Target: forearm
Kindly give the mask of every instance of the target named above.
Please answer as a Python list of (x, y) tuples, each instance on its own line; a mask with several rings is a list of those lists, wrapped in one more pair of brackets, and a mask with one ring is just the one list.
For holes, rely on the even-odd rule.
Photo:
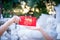
[(6, 21), (6, 24), (5, 22), (2, 26), (1, 24), (0, 31), (0, 36), (7, 30), (9, 25), (10, 25), (14, 22), (13, 19), (9, 19), (11, 20)]
[(15, 23), (19, 23), (19, 17), (17, 16), (13, 16), (10, 20), (6, 21), (6, 24), (5, 22), (2, 26), (1, 24), (0, 31), (0, 36), (6, 31), (11, 24), (15, 22)]
[(41, 27), (39, 30), (42, 34), (46, 40), (55, 40), (50, 36), (49, 36)]
[(36, 30), (42, 33), (43, 37), (47, 40), (53, 40), (53, 38), (46, 33), (41, 27), (39, 28), (31, 27), (28, 29), (35, 30)]

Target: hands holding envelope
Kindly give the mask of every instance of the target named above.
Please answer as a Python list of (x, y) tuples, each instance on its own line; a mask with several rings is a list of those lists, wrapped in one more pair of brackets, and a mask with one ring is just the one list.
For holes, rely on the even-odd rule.
[[(19, 23), (19, 19), (20, 20), (18, 16), (15, 16), (13, 17), (7, 21), (7, 22), (2, 25), (1, 24), (0, 31), (0, 36), (6, 31), (11, 24), (15, 22), (15, 23)], [(28, 29), (40, 31), (46, 40), (53, 40), (53, 38), (46, 33), (43, 29), (42, 27), (38, 28), (34, 27), (27, 27)]]

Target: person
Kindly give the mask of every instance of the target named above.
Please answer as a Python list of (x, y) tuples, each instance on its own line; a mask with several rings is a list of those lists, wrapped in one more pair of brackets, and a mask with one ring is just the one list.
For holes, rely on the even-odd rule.
[[(18, 16), (15, 16), (13, 17), (5, 23), (2, 25), (1, 24), (0, 31), (0, 36), (2, 36), (2, 34), (8, 29), (8, 25), (9, 26), (13, 23), (19, 23), (19, 19)], [(32, 30), (32, 29), (35, 30), (40, 31), (46, 40), (55, 40), (45, 32), (42, 27), (38, 28), (28, 28)]]
[(60, 28), (59, 30), (60, 26), (60, 10), (59, 12), (60, 8), (60, 4), (56, 6), (55, 5), (56, 13), (56, 19), (57, 29), (56, 27), (57, 35), (57, 39), (60, 40), (60, 30), (59, 32)]
[(30, 27), (28, 27), (28, 29), (40, 31), (38, 32), (41, 32), (45, 39), (46, 40), (54, 40), (53, 37), (49, 36), (48, 33), (45, 32), (42, 27), (38, 28)]
[(12, 18), (7, 21), (7, 22), (2, 25), (1, 24), (0, 31), (0, 36), (2, 36), (2, 34), (8, 29), (8, 25), (9, 27), (12, 23), (16, 22), (14, 23), (18, 23), (19, 21), (18, 17), (17, 16), (13, 16)]
[[(56, 40), (57, 35), (56, 30), (55, 18), (52, 16), (44, 14), (42, 14), (37, 21), (36, 26), (37, 27), (27, 27), (32, 30), (36, 30), (40, 32), (43, 37), (42, 38), (43, 40), (47, 39), (45, 40)], [(43, 19), (43, 20), (42, 21), (42, 19)], [(46, 20), (46, 21), (45, 22), (45, 20)]]

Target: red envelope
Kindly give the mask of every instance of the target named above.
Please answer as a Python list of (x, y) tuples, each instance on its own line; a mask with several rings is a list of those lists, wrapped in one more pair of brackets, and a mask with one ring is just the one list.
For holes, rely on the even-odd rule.
[(19, 26), (20, 25), (31, 26), (36, 26), (36, 19), (37, 21), (36, 17), (26, 16), (20, 16)]

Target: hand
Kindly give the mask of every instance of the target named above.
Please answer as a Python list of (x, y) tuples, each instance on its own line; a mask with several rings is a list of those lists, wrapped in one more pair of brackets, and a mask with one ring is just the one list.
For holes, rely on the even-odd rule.
[(14, 23), (19, 23), (20, 18), (17, 16), (13, 16), (12, 19), (12, 21), (16, 22)]
[(18, 16), (14, 16), (6, 22), (2, 25), (1, 24), (0, 31), (0, 36), (6, 31), (11, 24), (15, 22), (16, 23), (20, 22), (19, 21), (19, 17)]

